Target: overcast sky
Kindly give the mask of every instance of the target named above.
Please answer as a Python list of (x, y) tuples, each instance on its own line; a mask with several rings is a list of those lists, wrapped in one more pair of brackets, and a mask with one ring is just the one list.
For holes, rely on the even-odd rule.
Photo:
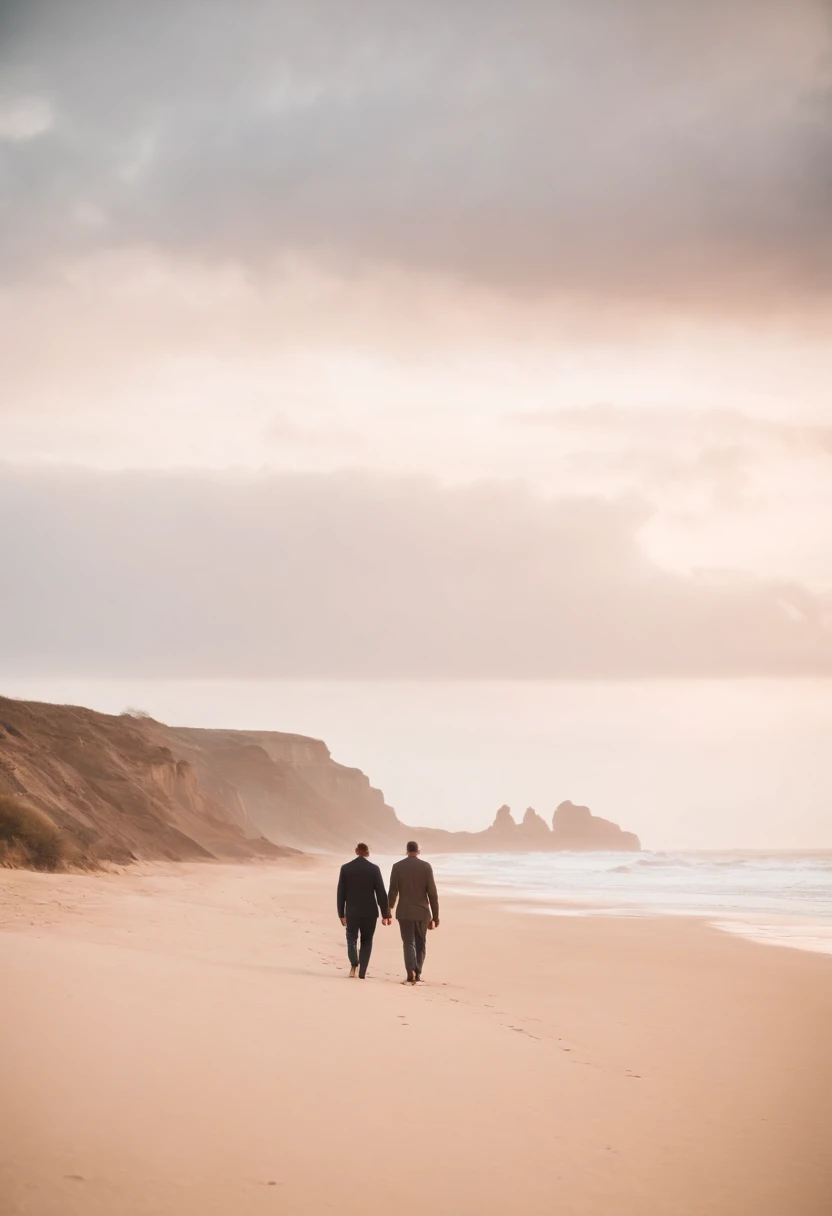
[(4, 568), (11, 576), (0, 646), (14, 670), (169, 670), (185, 675), (444, 675), (800, 674), (829, 672), (832, 493), (831, 345), (832, 203), (829, 6), (816, 0), (607, 0), (494, 3), (237, 3), (5, 2), (0, 27), (0, 181), (2, 185), (2, 406)]
[(130, 0), (6, 0), (0, 6), (0, 670), (10, 679), (167, 679), (665, 679), (829, 676), (832, 660), (832, 26), (827, 0), (431, 0), (173, 1), (138, 5)]

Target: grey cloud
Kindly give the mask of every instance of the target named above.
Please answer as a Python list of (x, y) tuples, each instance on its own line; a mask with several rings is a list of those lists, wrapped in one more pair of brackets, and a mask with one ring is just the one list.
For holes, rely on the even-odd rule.
[(813, 471), (818, 480), (828, 476), (827, 456), (832, 455), (832, 428), (751, 415), (740, 410), (618, 407), (602, 404), (543, 411), (518, 411), (504, 415), (504, 424), (541, 431), (587, 473), (605, 472), (611, 476), (627, 474), (646, 490), (673, 497), (694, 488), (708, 491), (714, 505), (723, 508), (737, 506), (755, 495), (753, 472), (773, 454), (794, 467)]
[(0, 670), (9, 675), (50, 674), (257, 677), (638, 677), (832, 674), (829, 604), (797, 585), (765, 582), (726, 571), (681, 578), (652, 564), (639, 545), (639, 532), (651, 515), (638, 499), (541, 498), (514, 484), (483, 484), (452, 490), (425, 480), (395, 480), (362, 474), (265, 476), (248, 478), (175, 473), (102, 474), (5, 466), (0, 483), (2, 598), (0, 605)]
[(694, 297), (715, 307), (739, 293), (758, 293), (756, 302), (828, 290), (832, 276), (832, 127), (828, 70), (829, 27), (826, 0), (588, 0), (580, 5), (561, 0), (351, 3), (338, 0), (285, 4), (174, 0), (166, 4), (29, 2), (9, 5), (2, 54), (6, 93), (44, 94), (55, 108), (55, 127), (37, 138), (1, 146), (6, 264), (20, 273), (101, 245), (151, 244), (189, 256), (242, 259), (261, 268), (271, 255), (296, 249), (349, 263), (370, 259), (417, 266), (518, 290)]
[(550, 432), (560, 436), (614, 440), (624, 447), (649, 440), (658, 449), (684, 441), (691, 446), (691, 451), (709, 447), (739, 452), (755, 444), (776, 446), (791, 454), (832, 455), (832, 427), (797, 420), (791, 421), (751, 414), (739, 409), (617, 406), (597, 404), (538, 411), (516, 411), (505, 414), (502, 419), (505, 424)]

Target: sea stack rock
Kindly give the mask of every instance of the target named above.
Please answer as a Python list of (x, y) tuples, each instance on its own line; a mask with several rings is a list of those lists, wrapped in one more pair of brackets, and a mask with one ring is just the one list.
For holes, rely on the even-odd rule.
[(552, 843), (556, 849), (576, 851), (590, 850), (637, 851), (641, 848), (638, 837), (633, 833), (624, 831), (615, 823), (593, 815), (587, 806), (573, 804), (569, 799), (559, 805), (554, 812), (552, 827)]
[(551, 847), (552, 839), (552, 834), (546, 822), (532, 807), (528, 807), (518, 830), (523, 842), (524, 847), (533, 849), (537, 847), (543, 848)]
[(514, 840), (518, 830), (518, 826), (512, 816), (510, 807), (504, 804), (498, 810), (493, 824), (490, 830), (494, 835), (503, 838), (508, 842)]

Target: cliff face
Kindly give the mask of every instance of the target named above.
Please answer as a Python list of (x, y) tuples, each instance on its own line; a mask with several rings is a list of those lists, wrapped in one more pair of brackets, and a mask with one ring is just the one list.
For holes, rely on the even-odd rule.
[(19, 794), (51, 816), (87, 857), (125, 861), (140, 858), (240, 858), (277, 855), (295, 850), (323, 852), (350, 850), (362, 838), (376, 851), (401, 852), (407, 839), (414, 835), (426, 851), (526, 851), (536, 849), (638, 849), (638, 838), (570, 803), (560, 804), (551, 829), (530, 807), (519, 826), (507, 806), (501, 807), (492, 826), (479, 834), (406, 827), (361, 771), (335, 763), (323, 741), (277, 732), (173, 728), (144, 717), (103, 715), (84, 708), (21, 702), (0, 697), (0, 793)]
[(164, 728), (149, 720), (103, 715), (84, 708), (20, 702), (0, 697), (0, 792), (20, 795), (50, 815), (84, 858), (125, 862), (138, 859), (240, 859), (256, 856), (277, 856), (289, 852), (262, 837), (233, 786), (219, 782), (211, 793), (205, 789), (188, 757), (168, 746)]
[(362, 836), (377, 848), (401, 849), (408, 832), (361, 771), (335, 763), (323, 742), (293, 734), (173, 728), (144, 717), (104, 715), (84, 708), (21, 702), (0, 697), (0, 793), (19, 794), (51, 816), (85, 856), (108, 860), (271, 857), (297, 850), (321, 851), (351, 849)]
[(299, 736), (272, 732), (259, 732), (164, 728), (171, 748), (188, 759), (204, 789), (219, 798), (229, 785), (236, 791), (254, 827), (267, 838), (302, 850), (321, 851), (353, 847), (358, 839), (372, 841), (374, 849), (402, 848), (402, 834), (406, 832), (378, 789), (373, 788), (363, 772), (334, 762), (324, 742)]

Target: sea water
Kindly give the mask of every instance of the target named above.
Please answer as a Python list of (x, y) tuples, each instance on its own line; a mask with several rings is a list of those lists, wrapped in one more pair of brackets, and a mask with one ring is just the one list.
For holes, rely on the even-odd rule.
[(524, 854), (449, 854), (430, 858), (444, 889), (503, 896), (513, 910), (552, 915), (700, 915), (723, 929), (762, 941), (832, 954), (832, 853), (606, 853), (543, 852)]

